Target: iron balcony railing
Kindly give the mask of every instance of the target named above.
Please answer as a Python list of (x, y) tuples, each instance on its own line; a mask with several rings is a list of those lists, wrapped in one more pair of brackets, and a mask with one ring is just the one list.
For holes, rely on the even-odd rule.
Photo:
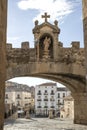
[(54, 93), (50, 93), (50, 95), (54, 95)]
[(48, 95), (48, 93), (44, 93), (44, 95)]
[(50, 99), (50, 101), (55, 101), (55, 99)]
[(37, 108), (41, 108), (41, 106), (37, 106)]
[(44, 108), (48, 108), (48, 106), (44, 106)]
[(41, 95), (41, 93), (37, 93), (37, 95)]
[(41, 99), (37, 99), (37, 101), (43, 101)]
[(51, 106), (51, 108), (56, 108), (53, 106)]
[(44, 99), (44, 101), (48, 101), (48, 99)]

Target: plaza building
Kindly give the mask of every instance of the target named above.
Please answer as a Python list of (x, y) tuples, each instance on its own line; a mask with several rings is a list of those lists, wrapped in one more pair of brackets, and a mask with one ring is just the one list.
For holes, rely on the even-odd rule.
[(17, 110), (23, 110), (26, 114), (26, 110), (27, 112), (29, 110), (31, 106), (31, 100), (32, 102), (31, 98), (32, 100), (31, 95), (31, 93), (29, 89), (29, 86), (15, 83), (11, 82), (6, 82), (5, 98), (5, 103), (6, 109), (8, 105), (10, 110), (6, 110), (6, 111), (10, 111), (11, 114), (13, 110), (13, 106), (15, 106)]
[(67, 118), (74, 119), (74, 100), (72, 96), (70, 94), (68, 97), (67, 95), (64, 99), (64, 106), (61, 108), (60, 113), (60, 117), (63, 118)]
[(57, 109), (60, 113), (60, 109), (64, 106), (64, 101), (65, 97), (66, 97), (71, 94), (71, 93), (68, 88), (64, 87), (57, 87), (56, 98)]
[(36, 116), (49, 116), (49, 111), (51, 110), (53, 111), (53, 115), (56, 116), (58, 116), (56, 115), (60, 112), (60, 108), (63, 107), (64, 103), (64, 97), (70, 94), (70, 91), (66, 88), (64, 88), (58, 87), (56, 83), (48, 82), (50, 83), (44, 83), (36, 86), (35, 89), (35, 108)]

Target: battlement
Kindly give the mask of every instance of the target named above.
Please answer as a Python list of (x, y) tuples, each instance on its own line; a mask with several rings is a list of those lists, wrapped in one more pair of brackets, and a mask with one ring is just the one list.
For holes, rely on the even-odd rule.
[[(27, 41), (21, 43), (21, 48), (18, 48), (19, 49), (26, 49), (24, 50), (29, 49), (29, 42)], [(17, 48), (13, 48), (12, 45), (12, 43), (7, 43), (6, 46), (7, 51), (11, 50), (12, 49), (17, 49)]]
[(21, 44), (21, 48), (24, 49), (29, 49), (29, 42), (27, 40), (26, 42), (22, 42)]
[(7, 43), (6, 46), (7, 51), (8, 50), (12, 49), (12, 43)]
[(73, 49), (79, 49), (80, 47), (80, 42), (78, 41), (72, 41), (72, 43), (71, 44)]

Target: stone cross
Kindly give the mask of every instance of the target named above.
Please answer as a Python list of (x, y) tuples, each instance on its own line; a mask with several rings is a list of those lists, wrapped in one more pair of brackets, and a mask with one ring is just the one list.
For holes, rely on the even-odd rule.
[(46, 12), (43, 16), (42, 14), (42, 18), (45, 18), (45, 22), (47, 22), (47, 18), (50, 18), (50, 15), (46, 15), (48, 14)]

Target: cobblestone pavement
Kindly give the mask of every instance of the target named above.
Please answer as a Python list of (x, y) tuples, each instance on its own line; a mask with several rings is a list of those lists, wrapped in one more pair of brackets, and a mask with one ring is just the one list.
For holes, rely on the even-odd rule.
[(5, 121), (4, 128), (4, 130), (87, 130), (87, 126), (83, 125), (73, 124), (73, 121), (71, 120), (67, 120), (55, 118), (56, 119), (42, 118), (35, 118), (29, 119), (19, 118), (21, 119), (13, 120), (9, 120)]

